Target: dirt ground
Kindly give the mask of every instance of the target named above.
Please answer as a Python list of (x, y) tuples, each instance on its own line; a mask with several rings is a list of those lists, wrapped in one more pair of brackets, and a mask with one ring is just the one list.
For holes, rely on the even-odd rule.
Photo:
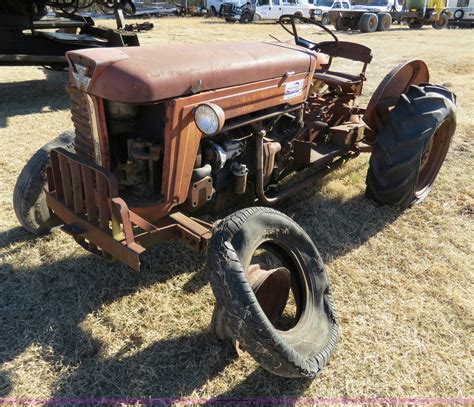
[[(83, 250), (60, 231), (35, 239), (21, 229), (12, 209), (12, 193), (17, 176), (25, 162), (38, 148), (64, 130), (72, 128), (65, 90), (66, 74), (29, 67), (0, 69), (0, 397), (184, 397), (188, 398), (297, 397), (313, 398), (404, 397), (474, 397), (472, 361), (473, 342), (474, 184), (474, 52), (471, 46), (474, 32), (467, 30), (434, 30), (428, 27), (415, 32), (402, 27), (379, 34), (341, 34), (339, 38), (362, 43), (373, 48), (374, 60), (367, 70), (367, 80), (363, 104), (390, 68), (405, 60), (421, 58), (429, 64), (432, 82), (449, 86), (458, 96), (458, 128), (446, 162), (429, 200), (402, 213), (376, 206), (364, 199), (367, 157), (359, 158), (326, 178), (317, 187), (277, 207), (299, 223), (316, 242), (329, 271), (341, 324), (341, 339), (329, 364), (314, 381), (292, 380), (272, 376), (257, 365), (247, 354), (235, 359), (231, 348), (216, 340), (208, 329), (214, 303), (203, 254), (196, 254), (176, 244), (164, 244), (146, 253), (144, 271), (137, 273), (119, 264), (106, 264)], [(287, 40), (287, 35), (275, 24), (231, 25), (215, 19), (169, 19), (154, 20), (155, 31), (139, 34), (143, 45), (174, 42), (179, 53), (179, 42), (195, 42), (197, 47), (208, 47), (212, 41), (269, 41), (268, 33)], [(308, 37), (323, 39), (313, 28), (301, 27)]]

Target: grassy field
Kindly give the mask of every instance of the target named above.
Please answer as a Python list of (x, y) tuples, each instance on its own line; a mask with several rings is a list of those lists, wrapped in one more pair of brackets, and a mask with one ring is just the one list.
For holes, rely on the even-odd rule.
[[(317, 187), (277, 207), (303, 226), (318, 246), (332, 279), (334, 297), (341, 324), (341, 339), (329, 364), (314, 381), (288, 380), (270, 375), (244, 354), (235, 359), (232, 349), (215, 339), (208, 329), (214, 303), (203, 254), (197, 254), (173, 243), (162, 245), (146, 253), (144, 271), (137, 273), (119, 264), (106, 264), (82, 249), (60, 231), (35, 239), (21, 229), (12, 209), (12, 194), (16, 178), (25, 162), (40, 146), (72, 126), (65, 90), (66, 74), (34, 68), (0, 68), (0, 345), (0, 397), (222, 397), (226, 398), (266, 396), (293, 397), (474, 397), (472, 361), (473, 342), (474, 243), (474, 53), (471, 46), (473, 34), (469, 29), (436, 31), (428, 27), (415, 32), (402, 27), (375, 34), (341, 34), (339, 38), (366, 44), (374, 49), (374, 60), (367, 70), (368, 80), (360, 103), (364, 104), (390, 68), (405, 60), (420, 58), (429, 64), (432, 82), (448, 86), (458, 95), (458, 130), (434, 190), (426, 202), (402, 213), (373, 205), (364, 199), (367, 157), (362, 157), (325, 178)], [(269, 40), (268, 34), (288, 38), (276, 24), (231, 25), (215, 19), (169, 19), (155, 20), (155, 31), (139, 34), (143, 45), (174, 42), (195, 42), (197, 47), (208, 47), (212, 41)], [(301, 28), (316, 40), (324, 38), (306, 27)]]

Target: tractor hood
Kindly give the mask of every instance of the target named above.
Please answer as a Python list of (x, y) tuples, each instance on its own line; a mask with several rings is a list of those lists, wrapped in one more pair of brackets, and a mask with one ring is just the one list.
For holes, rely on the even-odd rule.
[(325, 54), (317, 54), (305, 48), (290, 44), (276, 43), (229, 43), (207, 44), (177, 44), (152, 47), (133, 47), (90, 49), (68, 52), (67, 56), (70, 66), (70, 84), (93, 95), (110, 100), (126, 103), (146, 103), (198, 93), (204, 91), (239, 85), (279, 77), (293, 73), (312, 72), (328, 61)]

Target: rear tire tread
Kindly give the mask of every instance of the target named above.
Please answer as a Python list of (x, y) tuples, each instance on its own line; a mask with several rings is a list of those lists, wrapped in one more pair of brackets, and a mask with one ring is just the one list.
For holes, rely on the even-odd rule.
[(405, 208), (419, 201), (415, 197), (415, 190), (418, 179), (421, 158), (427, 144), (433, 135), (438, 125), (443, 121), (450, 118), (455, 119), (455, 96), (447, 89), (439, 85), (424, 84), (419, 86), (412, 85), (406, 94), (402, 94), (398, 103), (390, 113), (388, 121), (379, 132), (375, 146), (369, 162), (369, 168), (366, 181), (367, 186), (366, 195), (378, 203)]

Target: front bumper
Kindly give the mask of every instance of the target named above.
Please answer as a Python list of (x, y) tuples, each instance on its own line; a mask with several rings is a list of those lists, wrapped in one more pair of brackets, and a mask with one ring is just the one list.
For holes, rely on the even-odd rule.
[(92, 162), (84, 160), (61, 148), (57, 148), (50, 151), (51, 166), (47, 168), (46, 200), (56, 224), (62, 224), (62, 230), (71, 235), (84, 248), (107, 259), (115, 258), (136, 270), (140, 270), (140, 256), (148, 247), (160, 242), (174, 239), (182, 241), (193, 249), (200, 250), (211, 236), (211, 225), (177, 212), (172, 213), (158, 222), (151, 223), (133, 212), (119, 195), (118, 183), (114, 175), (110, 172)]

